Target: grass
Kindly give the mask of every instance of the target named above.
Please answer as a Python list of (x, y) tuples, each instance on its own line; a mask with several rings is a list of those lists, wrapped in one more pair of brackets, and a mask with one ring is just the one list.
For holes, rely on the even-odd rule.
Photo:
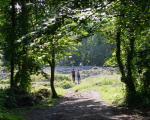
[(5, 113), (0, 113), (0, 120), (23, 120), (23, 117), (18, 115), (14, 115), (13, 113), (9, 113), (8, 111), (8, 114), (5, 110)]
[[(76, 92), (76, 90), (81, 91), (95, 91), (99, 92), (100, 95), (103, 100), (110, 104), (117, 105), (118, 105), (123, 102), (125, 93), (124, 92), (124, 87), (122, 83), (120, 82), (120, 78), (118, 75), (114, 75), (116, 74), (101, 77), (93, 78), (87, 78), (83, 80), (82, 80), (80, 85), (76, 85), (73, 83), (72, 82), (69, 75), (57, 74), (56, 77), (55, 84), (56, 90), (58, 94), (61, 98), (63, 96), (67, 93), (67, 89), (69, 88), (73, 88)], [(53, 106), (58, 103), (58, 99), (55, 99), (47, 98), (41, 102), (41, 103), (29, 108), (18, 109), (14, 109), (9, 111), (4, 108), (2, 104), (4, 101), (3, 97), (1, 97), (5, 95), (2, 90), (0, 93), (0, 120), (22, 120), (24, 119), (20, 116), (24, 116), (24, 114), (30, 110), (38, 108), (44, 108), (48, 107)], [(31, 76), (32, 80), (32, 88), (31, 92), (34, 93), (42, 89), (48, 89), (46, 90), (50, 91), (50, 84), (49, 80), (47, 80), (40, 74), (38, 75), (33, 75)], [(8, 81), (2, 81), (2, 85), (6, 84), (7, 86)]]
[[(55, 76), (55, 80), (54, 84), (55, 82), (55, 86), (57, 93), (61, 96), (63, 96), (66, 92), (65, 93), (66, 89), (73, 87), (74, 85), (71, 80), (69, 75), (61, 74), (56, 74)], [(38, 91), (40, 89), (49, 89), (50, 91), (50, 81), (46, 79), (40, 74), (38, 75), (32, 75), (31, 79), (32, 78), (33, 78), (32, 83), (33, 83), (32, 88), (32, 92)]]
[[(9, 84), (9, 80), (1, 80), (0, 83), (0, 120), (24, 120), (25, 113), (26, 113), (33, 109), (40, 108), (44, 108), (56, 105), (59, 100), (57, 99), (51, 99), (51, 97), (45, 98), (41, 103), (30, 107), (18, 108), (13, 109), (9, 110), (4, 107), (6, 92), (6, 88), (8, 88)], [(69, 75), (57, 74), (56, 73), (56, 77), (55, 84), (56, 90), (59, 96), (61, 97), (65, 95), (66, 93), (66, 89), (73, 87), (74, 85), (71, 80)], [(42, 89), (47, 89), (50, 93), (50, 84), (49, 80), (47, 80), (40, 74), (36, 75), (32, 75), (31, 77), (32, 81), (31, 93), (35, 93)]]
[(110, 77), (106, 78), (108, 77), (98, 78), (88, 78), (84, 80), (83, 80), (81, 84), (74, 87), (73, 89), (76, 91), (95, 91), (99, 92), (100, 95), (102, 99), (108, 103), (109, 104), (118, 105), (122, 103), (124, 99), (125, 92), (124, 91), (124, 86), (120, 81), (119, 79), (118, 81), (118, 77), (117, 75), (115, 76)]
[[(73, 87), (74, 85), (71, 80), (69, 75), (63, 74), (56, 74), (55, 77), (55, 88), (57, 93), (60, 98), (65, 95), (67, 91), (65, 91), (69, 88)], [(50, 81), (42, 76), (41, 74), (37, 75), (32, 75), (32, 88), (31, 92), (34, 93), (35, 93), (40, 90), (43, 89), (47, 89), (51, 94), (50, 85)], [(42, 103), (35, 106), (33, 107), (39, 108), (43, 108), (53, 106), (57, 103), (58, 100), (56, 99), (46, 98), (48, 99), (45, 99)]]

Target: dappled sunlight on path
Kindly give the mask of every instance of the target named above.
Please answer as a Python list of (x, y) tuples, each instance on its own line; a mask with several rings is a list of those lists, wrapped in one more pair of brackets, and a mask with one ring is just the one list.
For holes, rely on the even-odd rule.
[(142, 116), (138, 115), (131, 111), (126, 108), (120, 108), (109, 106), (103, 102), (98, 100), (100, 99), (99, 94), (93, 91), (87, 93), (83, 93), (70, 91), (60, 102), (59, 104), (54, 107), (45, 109), (35, 109), (30, 112), (27, 116), (28, 116), (27, 120), (142, 120), (143, 118)]

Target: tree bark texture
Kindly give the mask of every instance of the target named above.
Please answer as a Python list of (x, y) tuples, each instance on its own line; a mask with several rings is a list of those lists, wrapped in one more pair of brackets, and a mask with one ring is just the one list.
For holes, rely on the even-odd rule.
[(51, 68), (51, 77), (50, 82), (52, 94), (52, 98), (57, 98), (58, 96), (55, 89), (54, 85), (55, 75), (55, 52), (54, 47), (51, 54), (52, 59), (51, 60), (51, 66), (50, 64)]
[(129, 42), (129, 48), (127, 52), (127, 78), (126, 79), (127, 83), (126, 81), (127, 89), (128, 91), (132, 93), (135, 93), (136, 91), (134, 83), (133, 73), (132, 73), (134, 65), (133, 67), (134, 50), (135, 48), (134, 49), (135, 42), (135, 38), (132, 36), (130, 36), (129, 40), (130, 44)]
[(124, 67), (121, 57), (121, 28), (119, 27), (117, 28), (116, 41), (116, 57), (120, 72), (121, 72), (121, 81), (125, 83), (126, 78), (125, 73)]

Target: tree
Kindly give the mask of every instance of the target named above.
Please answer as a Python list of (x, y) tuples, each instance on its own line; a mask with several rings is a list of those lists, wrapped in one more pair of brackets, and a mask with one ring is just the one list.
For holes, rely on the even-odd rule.
[(7, 61), (9, 61), (10, 73), (11, 73), (10, 76), (10, 86), (13, 91), (14, 87), (14, 77), (15, 61), (15, 54), (16, 50), (15, 47), (15, 43), (17, 36), (16, 32), (16, 28), (17, 20), (16, 22), (17, 12), (15, 7), (16, 1), (14, 0), (10, 0), (12, 1), (4, 1), (4, 5), (1, 10), (1, 20), (2, 24), (1, 25), (1, 29), (2, 33), (1, 34), (2, 38), (1, 43), (1, 49), (5, 50), (4, 51), (5, 59), (7, 59)]
[[(77, 66), (81, 64), (84, 65), (90, 65), (103, 66), (107, 58), (109, 58), (111, 54), (111, 49), (114, 47), (111, 45), (106, 43), (107, 40), (103, 37), (102, 36), (100, 33), (94, 33), (96, 34), (89, 37), (83, 39), (80, 43), (75, 50), (72, 50), (72, 58), (68, 58), (71, 56), (69, 56), (60, 62), (60, 65), (77, 65)], [(94, 30), (93, 32), (95, 32)]]
[(116, 56), (119, 67), (121, 72), (122, 78), (122, 82), (124, 82), (126, 86), (126, 89), (128, 94), (128, 98), (135, 96), (138, 89), (137, 90), (138, 86), (137, 80), (138, 78), (136, 66), (136, 51), (138, 47), (137, 44), (139, 41), (139, 34), (140, 34), (148, 27), (144, 26), (147, 25), (149, 26), (148, 20), (150, 16), (147, 13), (149, 12), (149, 8), (146, 6), (150, 4), (150, 2), (146, 1), (146, 0), (141, 2), (139, 1), (124, 1), (120, 0), (117, 4), (118, 6), (116, 30)]
[[(84, 35), (79, 35), (75, 34), (76, 29), (77, 27), (77, 23), (70, 19), (65, 16), (61, 16), (59, 17), (52, 20), (54, 20), (53, 23), (46, 23), (47, 26), (48, 24), (46, 31), (38, 38), (33, 41), (35, 42), (31, 44), (31, 45), (34, 50), (34, 53), (36, 50), (36, 54), (35, 59), (39, 60), (42, 64), (49, 64), (51, 71), (50, 83), (52, 92), (52, 98), (57, 98), (58, 96), (55, 90), (54, 84), (55, 76), (55, 67), (57, 62), (62, 58), (67, 55), (72, 48), (78, 43), (78, 40), (76, 39), (81, 38), (79, 37)], [(70, 31), (70, 29), (75, 29), (75, 31)]]

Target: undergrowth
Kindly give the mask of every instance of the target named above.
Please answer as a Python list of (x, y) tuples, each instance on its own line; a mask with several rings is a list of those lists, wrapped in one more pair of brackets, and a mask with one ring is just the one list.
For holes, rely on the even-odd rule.
[[(58, 101), (58, 99), (51, 99), (50, 82), (49, 80), (45, 78), (40, 74), (38, 75), (33, 75), (31, 76), (32, 80), (32, 86), (31, 93), (29, 94), (24, 94), (18, 91), (17, 95), (14, 96), (12, 95), (8, 97), (8, 89), (9, 81), (7, 80), (1, 81), (0, 84), (2, 87), (0, 90), (0, 120), (24, 120), (23, 114), (30, 110), (31, 109), (36, 108), (40, 108), (54, 106)], [(57, 74), (56, 77), (55, 84), (56, 90), (59, 96), (61, 97), (65, 95), (66, 93), (66, 89), (73, 87), (74, 85), (68, 75)], [(11, 108), (11, 109), (6, 107), (6, 104), (10, 104)], [(32, 103), (32, 105), (27, 103), (29, 99), (29, 103)], [(13, 96), (13, 100), (12, 98)], [(18, 104), (19, 102), (19, 106)], [(9, 98), (11, 99), (8, 99)]]

